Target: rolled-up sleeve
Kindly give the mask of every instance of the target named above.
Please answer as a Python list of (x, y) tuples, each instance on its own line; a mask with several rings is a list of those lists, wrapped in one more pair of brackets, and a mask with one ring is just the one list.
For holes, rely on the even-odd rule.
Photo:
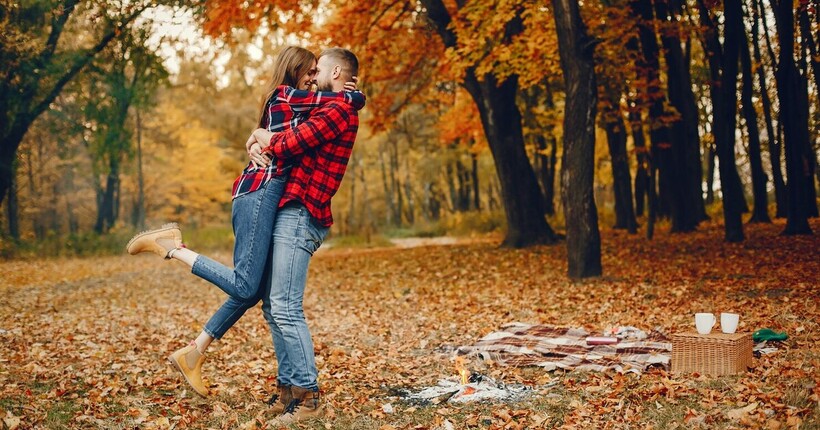
[(286, 160), (302, 154), (318, 146), (333, 140), (345, 132), (349, 126), (352, 106), (346, 103), (338, 101), (333, 101), (315, 109), (309, 119), (292, 129), (274, 134), (266, 151), (273, 153), (279, 160)]

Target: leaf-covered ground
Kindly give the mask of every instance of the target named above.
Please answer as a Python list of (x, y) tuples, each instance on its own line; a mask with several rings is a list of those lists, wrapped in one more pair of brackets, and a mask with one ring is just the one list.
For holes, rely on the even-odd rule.
[[(768, 226), (746, 226), (747, 240), (741, 244), (724, 244), (719, 226), (710, 225), (691, 235), (661, 235), (653, 241), (615, 231), (603, 231), (604, 278), (574, 283), (567, 280), (563, 245), (522, 250), (498, 249), (498, 237), (458, 245), (368, 250), (327, 249), (313, 257), (305, 306), (315, 340), (322, 392), (330, 407), (324, 420), (301, 424), (301, 428), (330, 429), (565, 428), (819, 428), (820, 337), (820, 237), (781, 237), (782, 223)], [(0, 262), (0, 428), (266, 428), (270, 415), (264, 402), (273, 390), (276, 363), (268, 330), (258, 308), (251, 311), (224, 339), (213, 344), (203, 371), (214, 394), (210, 399), (197, 398), (163, 360), (168, 354), (192, 339), (225, 295), (189, 273), (181, 263), (162, 261), (151, 254), (87, 259)], [(640, 376), (514, 368), (472, 361), (467, 366), (505, 382), (544, 387), (522, 402), (510, 403), (412, 405), (393, 397), (397, 388), (423, 388), (456, 373), (448, 347), (469, 344), (509, 321), (583, 327), (592, 332), (623, 324), (649, 330), (657, 326), (671, 333), (691, 330), (692, 313), (734, 311), (742, 314), (739, 332), (769, 327), (791, 335), (782, 350), (755, 360), (756, 368), (736, 376), (713, 377), (652, 371)], [(814, 232), (820, 232), (820, 222), (812, 221)]]

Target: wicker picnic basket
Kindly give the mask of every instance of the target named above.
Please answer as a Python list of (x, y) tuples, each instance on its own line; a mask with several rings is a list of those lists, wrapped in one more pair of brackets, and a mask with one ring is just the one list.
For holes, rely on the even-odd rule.
[(713, 333), (703, 335), (696, 333), (681, 333), (672, 335), (672, 350), (671, 365), (673, 373), (689, 373), (694, 372), (711, 375), (723, 375), (741, 372), (752, 366), (752, 353), (753, 343), (751, 333), (735, 333), (731, 334)]

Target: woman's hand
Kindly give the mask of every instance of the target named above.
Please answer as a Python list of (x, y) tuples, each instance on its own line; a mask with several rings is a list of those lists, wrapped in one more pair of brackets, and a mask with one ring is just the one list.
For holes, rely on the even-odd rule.
[(352, 81), (344, 83), (344, 90), (347, 91), (355, 91), (358, 89), (357, 85), (358, 81), (358, 77), (356, 76), (352, 76)]
[(271, 158), (269, 154), (263, 152), (268, 146), (273, 135), (273, 133), (261, 128), (257, 128), (249, 137), (245, 145), (251, 163), (257, 168), (262, 168), (266, 167), (270, 164)]
[(262, 146), (258, 142), (254, 142), (248, 150), (248, 154), (251, 162), (255, 168), (263, 168), (267, 167), (271, 163), (271, 159), (268, 154), (262, 152)]

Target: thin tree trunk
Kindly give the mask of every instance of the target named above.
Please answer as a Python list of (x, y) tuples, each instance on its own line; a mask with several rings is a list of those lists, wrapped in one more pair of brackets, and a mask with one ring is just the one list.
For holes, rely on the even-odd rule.
[(798, 71), (794, 58), (794, 12), (791, 1), (779, 0), (774, 3), (775, 15), (780, 49), (776, 76), (781, 117), (783, 122), (784, 142), (786, 157), (787, 186), (788, 198), (787, 223), (783, 234), (789, 235), (804, 234), (812, 234), (808, 221), (807, 197), (809, 193), (808, 182), (815, 179), (808, 156), (813, 158), (808, 141), (808, 106), (807, 81)]
[(472, 171), (471, 169), (472, 176), (473, 206), (477, 211), (481, 211), (480, 194), (479, 180), (478, 169), (478, 157), (476, 153), (471, 153), (472, 167)]
[(713, 144), (708, 146), (705, 156), (707, 157), (707, 171), (706, 175), (707, 181), (707, 197), (706, 199), (708, 204), (714, 203), (715, 198), (714, 193), (715, 167), (716, 169), (716, 152)]
[(465, 212), (469, 210), (470, 200), (469, 179), (469, 173), (459, 158), (455, 160), (456, 174), (458, 180), (457, 195), (457, 207), (459, 212)]
[[(655, 181), (659, 186), (650, 191), (650, 198), (657, 198), (658, 188), (660, 188), (661, 200), (656, 202), (655, 211), (655, 217), (668, 214), (670, 203), (668, 199), (670, 194), (667, 189), (669, 184), (677, 184), (668, 165), (671, 157), (667, 155), (672, 146), (670, 130), (665, 124), (663, 117), (665, 113), (665, 96), (660, 84), (660, 65), (659, 56), (660, 50), (653, 25), (654, 15), (651, 0), (634, 0), (629, 3), (633, 14), (638, 20), (638, 29), (642, 54), (636, 64), (639, 81), (644, 84), (642, 102), (649, 104), (648, 118), (651, 146), (649, 153), (652, 160), (651, 175), (655, 175)], [(657, 177), (658, 169), (661, 177)]]
[(743, 32), (741, 0), (725, 0), (725, 10), (724, 45), (721, 49), (716, 28), (710, 17), (708, 8), (704, 5), (703, 0), (699, 0), (701, 19), (707, 29), (705, 36), (712, 79), (713, 113), (714, 120), (713, 127), (723, 197), (724, 239), (729, 242), (741, 242), (744, 238), (741, 214), (745, 206), (742, 186), (737, 170), (734, 152), (735, 148), (736, 113), (737, 97), (736, 93), (741, 31)]
[(17, 188), (16, 169), (17, 164), (15, 161), (13, 168), (13, 173), (11, 176), (11, 182), (8, 189), (7, 208), (7, 213), (9, 233), (10, 236), (15, 243), (20, 241), (19, 217)]
[(392, 191), (387, 172), (387, 166), (384, 159), (384, 151), (379, 151), (379, 157), (384, 191), (384, 195), (387, 205), (386, 218), (386, 225), (394, 225), (394, 216), (396, 209), (395, 210), (394, 194)]
[(631, 175), (629, 169), (628, 157), (626, 149), (626, 126), (620, 111), (617, 100), (621, 98), (621, 91), (612, 88), (609, 82), (601, 94), (608, 99), (601, 105), (605, 107), (601, 115), (603, 126), (606, 132), (612, 167), (613, 187), (615, 198), (615, 212), (616, 216), (615, 229), (624, 229), (633, 234), (637, 232), (637, 224), (634, 213), (632, 202)]
[[(680, 119), (671, 124), (670, 148), (661, 152), (671, 159), (665, 160), (664, 167), (670, 171), (667, 177), (671, 182), (667, 188), (673, 193), (669, 196), (673, 232), (684, 232), (694, 230), (698, 224), (706, 218), (705, 209), (702, 194), (702, 171), (700, 161), (700, 143), (698, 131), (698, 114), (691, 82), (688, 60), (681, 47), (680, 29), (676, 28), (677, 32), (661, 31), (660, 34), (664, 49), (667, 71), (669, 103), (680, 113)], [(655, 7), (659, 20), (677, 24), (682, 12), (679, 1), (655, 0)]]
[[(555, 181), (557, 158), (557, 149), (558, 141), (555, 135), (555, 127), (551, 124), (547, 126), (548, 134), (548, 143), (550, 147), (549, 156), (544, 158), (544, 169), (541, 176), (544, 196), (545, 213), (548, 215), (555, 215)], [(553, 97), (553, 93), (549, 85), (545, 85), (546, 92), (545, 97), (546, 107), (551, 110), (555, 109)]]
[(755, 222), (770, 223), (771, 221), (767, 212), (768, 202), (766, 186), (768, 179), (762, 165), (761, 149), (756, 111), (752, 101), (753, 87), (753, 78), (747, 37), (743, 31), (742, 46), (740, 50), (742, 74), (741, 105), (746, 124), (749, 141), (748, 154), (751, 167), (753, 196), (754, 202), (752, 214), (749, 222)]
[[(804, 57), (802, 61), (805, 69), (811, 68), (817, 90), (814, 95), (815, 113), (820, 111), (820, 55), (817, 49), (810, 23), (808, 12), (809, 7), (807, 3), (801, 3), (799, 10), (799, 17), (801, 33), (802, 57)], [(807, 209), (808, 216), (813, 218), (820, 216), (816, 202), (817, 200), (817, 193), (814, 178), (807, 180), (807, 187), (805, 200)], [(815, 172), (819, 181), (820, 179), (820, 172), (817, 168), (817, 160), (816, 153), (812, 153), (812, 145), (808, 143), (808, 150), (811, 154), (807, 155), (808, 164), (807, 169), (811, 172)], [(818, 132), (816, 125), (808, 128), (809, 142), (818, 142)], [(806, 89), (808, 93), (808, 69), (802, 76), (806, 83)], [(815, 3), (814, 14), (818, 14), (817, 6)]]
[(445, 167), (446, 182), (447, 184), (450, 197), (450, 203), (451, 212), (455, 212), (459, 211), (458, 196), (456, 184), (454, 170), (453, 166), (454, 162), (448, 160)]
[(648, 196), (648, 208), (647, 231), (647, 239), (651, 240), (654, 235), (654, 229), (658, 211), (658, 200), (656, 181), (657, 183), (657, 168), (655, 168), (653, 163), (650, 160)]
[(389, 156), (390, 164), (388, 172), (391, 186), (391, 190), (395, 195), (395, 203), (396, 201), (394, 217), (395, 226), (399, 227), (403, 225), (403, 219), (402, 215), (404, 211), (404, 198), (401, 185), (398, 176), (398, 144), (395, 139), (390, 142), (390, 147)]
[[(757, 1), (752, 1), (753, 10), (752, 33), (752, 44), (754, 57), (757, 67), (758, 83), (761, 89), (760, 93), (765, 122), (769, 156), (775, 195), (776, 209), (776, 218), (785, 218), (787, 205), (786, 198), (786, 188), (781, 167), (781, 144), (778, 138), (779, 133), (775, 130), (772, 112), (772, 104), (768, 90), (769, 86), (766, 79), (766, 70), (763, 64), (759, 40), (759, 10)], [(768, 41), (768, 32), (764, 26), (765, 37)]]
[(629, 114), (629, 118), (631, 133), (635, 150), (637, 163), (634, 190), (635, 188), (635, 207), (637, 216), (643, 216), (645, 204), (647, 198), (649, 185), (649, 158), (646, 146), (641, 113), (638, 105), (631, 103)]
[(142, 123), (139, 109), (136, 109), (135, 115), (136, 127), (137, 153), (138, 192), (136, 214), (134, 226), (138, 229), (145, 229), (145, 224), (146, 212), (145, 207), (144, 184), (142, 153)]
[(580, 15), (578, 3), (572, 0), (552, 0), (559, 44), (560, 62), (564, 77), (566, 100), (564, 123), (564, 152), (562, 160), (562, 185), (561, 192), (567, 229), (568, 275), (572, 278), (583, 278), (602, 275), (601, 248), (596, 206), (593, 193), (594, 171), (595, 125), (597, 94), (597, 88), (593, 57), (594, 41), (589, 36)]
[(357, 176), (358, 166), (360, 162), (358, 157), (354, 157), (349, 165), (349, 174), (352, 179), (351, 184), (350, 197), (348, 203), (348, 216), (346, 222), (344, 223), (346, 231), (340, 232), (343, 234), (350, 234), (358, 229), (356, 223), (358, 219), (356, 212), (357, 205), (356, 192)]
[[(801, 42), (809, 54), (807, 60), (807, 65), (810, 64), (816, 87), (820, 89), (820, 54), (818, 50), (816, 42), (814, 39), (815, 35), (812, 31), (808, 11), (808, 2), (801, 5), (799, 11), (799, 19), (801, 34)], [(820, 91), (815, 94), (815, 103), (820, 110)], [(815, 2), (814, 9), (814, 14), (818, 15), (817, 5)]]

